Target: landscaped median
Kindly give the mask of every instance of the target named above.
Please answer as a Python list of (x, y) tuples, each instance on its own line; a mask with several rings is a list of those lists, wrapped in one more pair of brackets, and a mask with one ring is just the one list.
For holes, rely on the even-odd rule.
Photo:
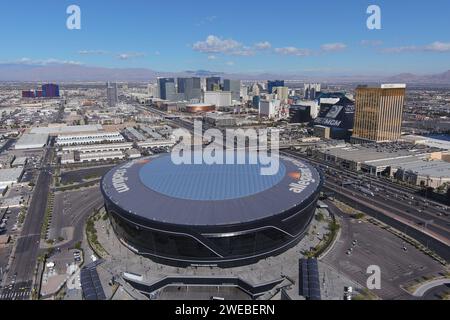
[(86, 225), (86, 236), (90, 247), (94, 252), (98, 256), (102, 258), (106, 258), (109, 254), (98, 241), (97, 232), (96, 228), (95, 223), (101, 219), (105, 219), (107, 213), (102, 209), (94, 210), (94, 214), (87, 220)]
[(48, 234), (48, 230), (50, 226), (53, 212), (54, 204), (54, 193), (50, 193), (48, 196), (46, 210), (42, 226), (41, 233), (41, 239), (47, 239)]

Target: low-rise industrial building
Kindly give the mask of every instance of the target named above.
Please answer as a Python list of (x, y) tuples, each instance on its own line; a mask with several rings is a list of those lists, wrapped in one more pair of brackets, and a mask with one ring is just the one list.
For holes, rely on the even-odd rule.
[(221, 127), (228, 127), (235, 126), (236, 124), (236, 119), (232, 115), (220, 113), (207, 113), (204, 118), (205, 122), (214, 126)]
[(61, 156), (61, 164), (71, 164), (75, 163), (75, 155), (73, 151), (70, 151), (70, 152), (59, 155)]
[(151, 138), (157, 140), (161, 140), (163, 138), (155, 129), (147, 127), (148, 126), (141, 126), (141, 130), (142, 130)]
[(12, 168), (8, 169), (0, 169), (0, 189), (3, 189), (11, 185), (19, 182), (23, 174), (23, 168)]
[(128, 150), (133, 148), (133, 143), (131, 142), (122, 142), (124, 143), (104, 144), (87, 145), (75, 146), (66, 146), (62, 148), (61, 149), (58, 154), (59, 155), (76, 151), (80, 153), (102, 152), (105, 151), (123, 151)]
[(314, 135), (323, 139), (330, 139), (331, 135), (331, 128), (326, 126), (316, 125), (314, 127)]
[(56, 140), (56, 144), (59, 146), (82, 145), (96, 144), (101, 143), (111, 143), (124, 142), (125, 140), (122, 135), (118, 132), (99, 132), (97, 133), (91, 133), (71, 135), (59, 135)]
[(68, 126), (64, 125), (51, 125), (47, 127), (40, 127), (32, 128), (30, 132), (32, 134), (44, 134), (48, 135), (53, 136), (64, 134), (73, 134), (93, 132), (98, 132), (104, 129), (100, 124), (95, 124), (93, 125)]
[(147, 140), (143, 142), (138, 142), (137, 145), (139, 148), (144, 149), (162, 147), (170, 147), (174, 146), (176, 142), (173, 140), (163, 139), (165, 140)]
[(450, 141), (441, 140), (439, 139), (435, 139), (423, 136), (413, 135), (402, 136), (402, 140), (415, 144), (420, 145), (424, 145), (445, 150), (450, 151)]
[(23, 134), (21, 138), (19, 139), (15, 145), (15, 149), (17, 150), (36, 149), (42, 148), (47, 144), (48, 138), (48, 134)]
[(126, 135), (131, 139), (135, 141), (143, 141), (146, 139), (143, 134), (142, 134), (134, 128), (133, 127), (129, 127), (127, 128), (126, 129)]
[(450, 184), (450, 163), (439, 160), (429, 161), (423, 161), (416, 161), (409, 163), (403, 164), (396, 170), (395, 177), (399, 180), (418, 186), (423, 187), (428, 187), (436, 189), (446, 184)]
[(134, 159), (142, 157), (141, 156), (141, 152), (140, 154), (139, 150), (135, 149), (130, 149), (125, 152), (128, 158), (130, 159)]
[(79, 155), (79, 161), (82, 162), (101, 161), (110, 160), (123, 159), (126, 157), (124, 153), (120, 151), (110, 151), (108, 152), (84, 153), (80, 154)]
[(373, 175), (377, 175), (386, 174), (391, 175), (391, 167), (399, 168), (402, 164), (414, 161), (428, 159), (433, 157), (433, 152), (428, 149), (389, 149), (380, 145), (376, 147), (361, 145), (347, 145), (342, 146), (330, 146), (314, 150), (315, 156), (325, 161), (336, 164), (342, 168), (358, 172), (359, 171), (369, 173)]
[(28, 157), (18, 157), (16, 158), (15, 158), (11, 165), (11, 167), (15, 168), (19, 168), (22, 167), (22, 168), (26, 165)]

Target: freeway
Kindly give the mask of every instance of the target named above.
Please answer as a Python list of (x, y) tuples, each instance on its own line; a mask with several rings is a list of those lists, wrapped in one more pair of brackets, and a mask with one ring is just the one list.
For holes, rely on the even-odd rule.
[(52, 176), (50, 163), (53, 155), (53, 147), (46, 147), (44, 155), (41, 170), (37, 180), (32, 198), (20, 236), (16, 241), (13, 253), (11, 265), (8, 272), (4, 288), (0, 294), (1, 299), (18, 299), (25, 300), (30, 298), (37, 259), (39, 254), (40, 239), (41, 229), (46, 209), (50, 184), (52, 180)]
[(340, 186), (337, 184), (326, 181), (324, 186), (338, 193), (343, 194), (353, 202), (357, 203), (358, 202), (367, 206), (371, 206), (372, 208), (377, 209), (384, 214), (402, 222), (406, 225), (430, 236), (440, 241), (449, 246), (450, 246), (450, 234), (448, 229), (443, 228), (438, 225), (429, 223), (425, 225), (425, 222), (420, 218), (401, 209), (401, 207), (383, 200), (361, 193), (353, 192)]
[[(357, 200), (383, 210), (396, 217), (417, 230), (432, 236), (445, 244), (450, 245), (450, 219), (447, 211), (442, 209), (438, 204), (439, 209), (430, 202), (424, 199), (403, 191), (397, 190), (379, 180), (368, 180), (365, 175), (362, 179), (360, 174), (358, 174), (333, 167), (323, 171), (326, 178), (325, 186), (335, 192), (339, 192), (351, 199)], [(298, 153), (289, 151), (283, 151), (282, 154), (308, 161), (314, 164), (322, 166), (327, 164), (314, 159), (301, 157)], [(367, 181), (367, 187), (371, 190), (373, 195), (367, 193), (361, 192), (361, 185), (364, 185), (364, 181)], [(344, 185), (341, 183), (348, 179), (353, 180), (353, 184)]]

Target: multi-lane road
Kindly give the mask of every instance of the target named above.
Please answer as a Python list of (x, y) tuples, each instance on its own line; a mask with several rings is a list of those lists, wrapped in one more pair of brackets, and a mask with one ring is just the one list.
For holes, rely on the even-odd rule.
[[(403, 188), (396, 188), (389, 182), (366, 175), (363, 175), (340, 168), (334, 167), (329, 164), (319, 160), (304, 156), (292, 151), (283, 151), (284, 154), (305, 160), (322, 167), (325, 177), (325, 188), (345, 197), (351, 201), (356, 205), (372, 208), (381, 215), (388, 217), (399, 223), (395, 226), (403, 225), (400, 231), (410, 234), (420, 234), (425, 235), (441, 243), (443, 249), (450, 247), (450, 220), (448, 208), (443, 205), (429, 200), (415, 194), (407, 191)], [(428, 241), (422, 237), (418, 237), (423, 244), (428, 246)], [(448, 252), (442, 257), (448, 259)], [(441, 250), (442, 254), (449, 250)]]
[(41, 229), (46, 209), (49, 189), (52, 179), (51, 167), (50, 163), (53, 155), (53, 149), (51, 146), (44, 149), (44, 155), (42, 164), (30, 205), (24, 223), (21, 234), (17, 239), (13, 253), (12, 260), (5, 283), (0, 291), (0, 299), (15, 300), (28, 300), (31, 296), (36, 264), (39, 253)]

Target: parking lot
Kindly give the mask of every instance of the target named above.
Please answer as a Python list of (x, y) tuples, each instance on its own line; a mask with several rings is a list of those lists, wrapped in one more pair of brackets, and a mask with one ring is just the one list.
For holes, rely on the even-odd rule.
[(79, 170), (66, 171), (61, 173), (61, 184), (65, 185), (68, 184), (81, 183), (85, 181), (85, 180), (89, 180), (95, 178), (99, 178), (106, 174), (110, 169), (114, 167), (113, 165), (108, 165), (106, 166), (97, 167), (78, 169)]
[(49, 229), (48, 238), (51, 239), (56, 239), (60, 238), (64, 241), (77, 242), (82, 240), (84, 224), (88, 216), (93, 213), (94, 209), (102, 206), (103, 202), (99, 187), (97, 186), (82, 190), (69, 192), (57, 193), (55, 194), (54, 207), (51, 224)]
[(374, 290), (373, 293), (384, 299), (409, 299), (413, 297), (400, 287), (424, 276), (432, 277), (442, 275), (445, 271), (443, 266), (431, 258), (386, 230), (365, 221), (360, 222), (341, 212), (330, 203), (330, 207), (336, 211), (341, 219), (342, 230), (340, 240), (322, 261), (365, 287), (369, 275), (365, 273), (370, 265), (378, 265), (381, 270), (381, 290)]

